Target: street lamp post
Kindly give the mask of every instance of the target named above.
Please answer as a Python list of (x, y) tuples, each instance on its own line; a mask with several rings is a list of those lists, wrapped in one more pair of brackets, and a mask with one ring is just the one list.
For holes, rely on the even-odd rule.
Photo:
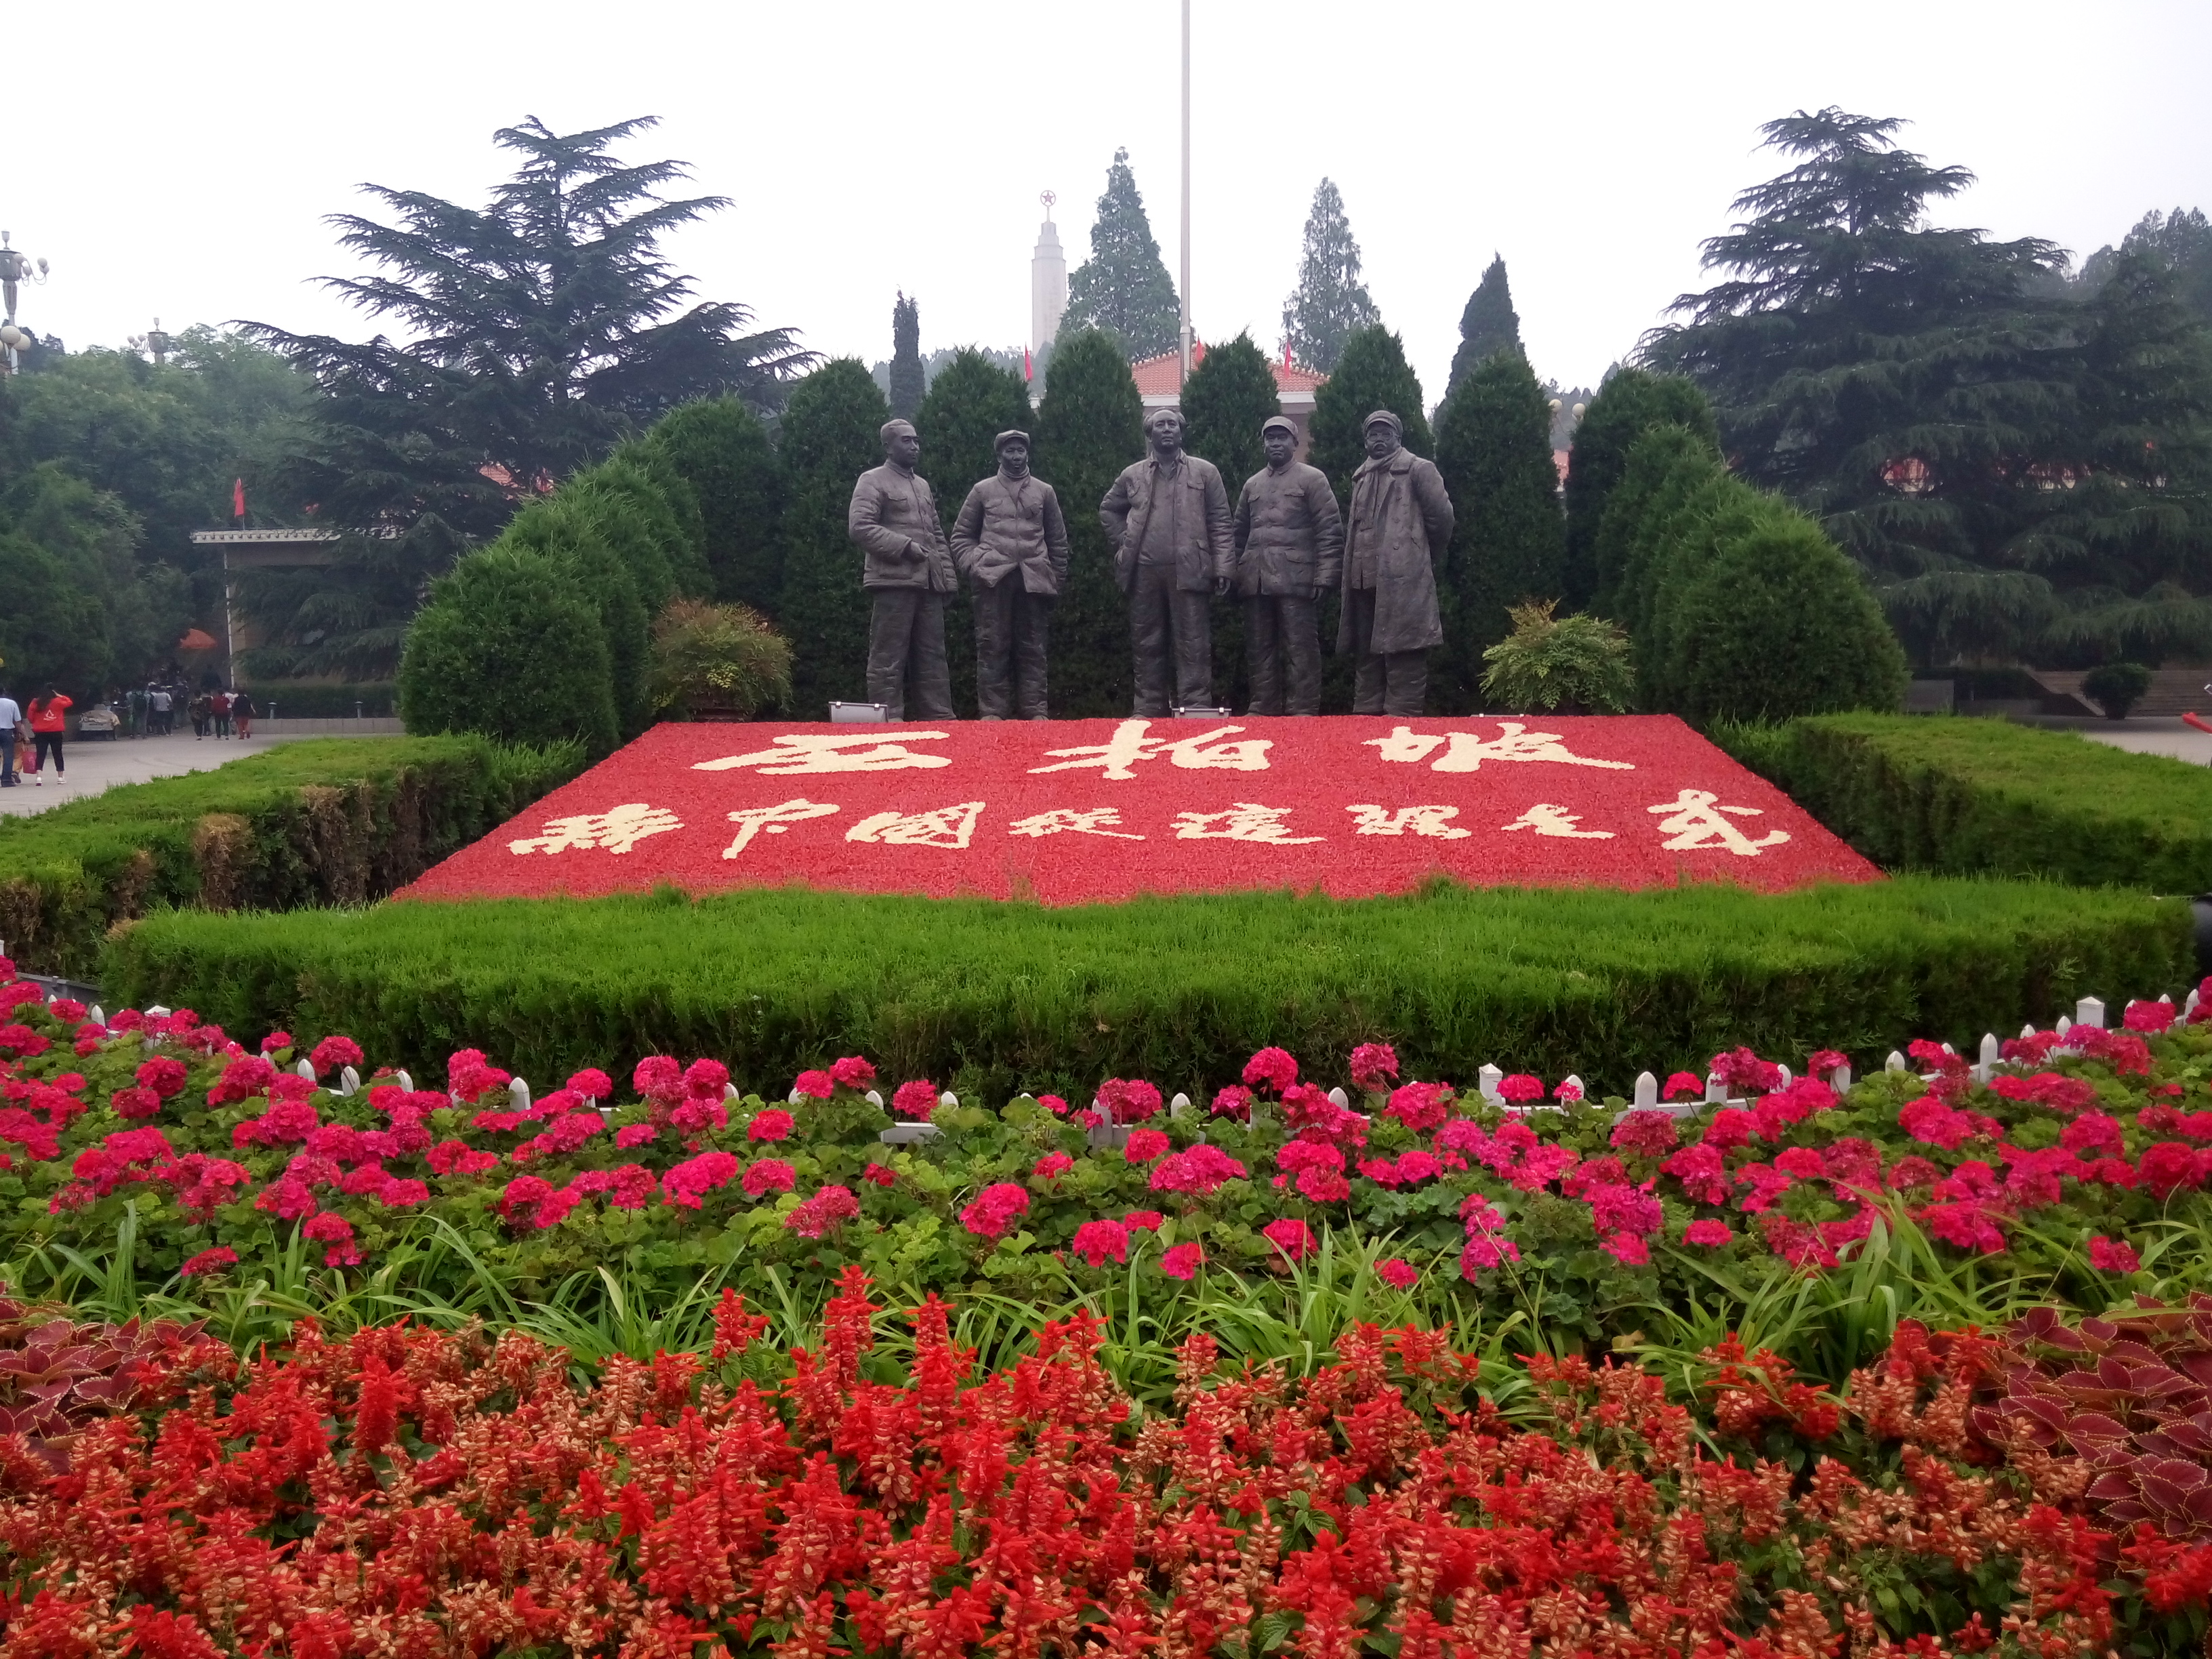
[(1192, 369), (1193, 343), (1190, 305), (1191, 193), (1191, 57), (1190, 37), (1191, 0), (1182, 0), (1182, 88), (1181, 122), (1182, 125), (1180, 299), (1180, 383), (1187, 382)]
[(27, 280), (44, 283), (50, 266), (45, 258), (33, 259), (11, 246), (9, 232), (0, 228), (0, 304), (4, 304), (4, 323), (0, 323), (0, 351), (4, 351), (5, 372), (11, 374), (20, 370), (20, 349), (32, 343), (32, 336), (16, 326), (16, 316), (21, 284)]

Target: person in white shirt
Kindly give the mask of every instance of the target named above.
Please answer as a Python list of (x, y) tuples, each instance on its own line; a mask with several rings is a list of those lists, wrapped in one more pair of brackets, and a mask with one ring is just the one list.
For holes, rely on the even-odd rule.
[(15, 767), (16, 729), (21, 720), (21, 709), (13, 699), (0, 693), (0, 787), (18, 787)]

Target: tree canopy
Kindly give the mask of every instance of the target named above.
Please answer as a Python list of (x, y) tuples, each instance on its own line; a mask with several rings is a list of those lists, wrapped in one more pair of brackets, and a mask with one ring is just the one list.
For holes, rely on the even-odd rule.
[(1124, 149), (1116, 149), (1091, 232), (1091, 256), (1070, 275), (1068, 301), (1059, 328), (1060, 339), (1088, 325), (1111, 335), (1128, 362), (1176, 349), (1180, 343), (1180, 306), (1174, 283), (1163, 260)]
[(1705, 244), (1705, 264), (1725, 278), (1674, 303), (1680, 321), (1648, 335), (1642, 353), (1650, 366), (1686, 374), (1712, 398), (1724, 449), (1745, 479), (1784, 491), (1866, 568), (1889, 617), (1922, 660), (1952, 661), (1991, 653), (2174, 648), (2186, 637), (2212, 646), (2212, 611), (2191, 597), (2207, 588), (2204, 427), (2212, 397), (2202, 331), (2179, 298), (2174, 273), (2143, 255), (2086, 302), (2067, 292), (2061, 251), (2039, 238), (1996, 241), (1981, 230), (1933, 226), (1929, 212), (1972, 182), (1965, 167), (1934, 166), (1895, 142), (1901, 122), (1830, 108), (1766, 123), (1765, 141), (1795, 164), (1735, 199), (1741, 222)]
[(1513, 309), (1505, 264), (1495, 252), (1463, 311), (1460, 325), (1461, 342), (1455, 353), (1447, 388), (1447, 397), (1455, 391), (1474, 368), (1500, 350), (1522, 351), (1517, 314)]
[(1294, 360), (1311, 371), (1334, 373), (1353, 332), (1380, 324), (1380, 315), (1363, 282), (1360, 250), (1352, 233), (1339, 188), (1325, 176), (1316, 187), (1304, 234), (1297, 284), (1285, 303), (1283, 318), (1285, 338)]
[(1141, 400), (1117, 343), (1094, 328), (1072, 331), (1064, 327), (1058, 339), (1051, 380), (1037, 412), (1036, 471), (1057, 491), (1068, 526), (1072, 554), (1069, 576), (1054, 610), (1048, 665), (1049, 704), (1055, 715), (1068, 718), (1127, 714), (1132, 704), (1133, 685), (1126, 603), (1114, 578), (1112, 556), (1098, 513), (1099, 504), (1121, 470), (1145, 454)]
[(893, 315), (893, 353), (889, 369), (888, 402), (892, 416), (911, 420), (921, 406), (927, 386), (919, 345), (920, 335), (918, 301), (905, 296), (902, 289), (895, 302)]

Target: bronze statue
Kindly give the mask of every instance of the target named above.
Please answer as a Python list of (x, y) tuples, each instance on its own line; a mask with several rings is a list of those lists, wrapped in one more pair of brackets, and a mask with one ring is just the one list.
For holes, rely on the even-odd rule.
[(1101, 520), (1115, 548), (1116, 577), (1128, 598), (1136, 685), (1133, 713), (1139, 717), (1169, 714), (1169, 658), (1173, 649), (1175, 707), (1206, 707), (1212, 701), (1209, 598), (1228, 592), (1235, 561), (1231, 510), (1219, 472), (1209, 461), (1183, 453), (1184, 422), (1179, 409), (1154, 409), (1144, 418), (1151, 453), (1121, 472), (1101, 503)]
[(1071, 551), (1065, 521), (1054, 488), (1030, 474), (1030, 442), (1027, 434), (1010, 429), (994, 440), (1000, 471), (971, 488), (956, 520), (951, 537), (951, 556), (973, 588), (976, 631), (977, 693), (981, 719), (1004, 720), (1012, 712), (1029, 720), (1047, 719), (1046, 644), (1051, 608), (1066, 577)]
[(1355, 654), (1354, 714), (1418, 716), (1424, 712), (1428, 650), (1443, 641), (1433, 564), (1445, 554), (1454, 527), (1454, 510), (1435, 465), (1403, 449), (1401, 421), (1389, 410), (1376, 410), (1363, 428), (1368, 459), (1358, 468), (1346, 527), (1339, 649)]
[(957, 587), (954, 568), (929, 485), (915, 471), (921, 448), (915, 427), (904, 419), (892, 419), (880, 428), (886, 463), (860, 475), (848, 508), (848, 537), (864, 553), (863, 587), (873, 595), (866, 687), (869, 701), (885, 705), (894, 720), (905, 718), (909, 693), (916, 716), (930, 720), (954, 719), (944, 629), (945, 604)]
[(1234, 513), (1237, 592), (1243, 597), (1251, 714), (1318, 714), (1322, 667), (1317, 616), (1318, 599), (1340, 580), (1345, 532), (1329, 480), (1317, 468), (1293, 460), (1297, 433), (1291, 422), (1279, 414), (1264, 422), (1261, 438), (1268, 465), (1244, 483)]

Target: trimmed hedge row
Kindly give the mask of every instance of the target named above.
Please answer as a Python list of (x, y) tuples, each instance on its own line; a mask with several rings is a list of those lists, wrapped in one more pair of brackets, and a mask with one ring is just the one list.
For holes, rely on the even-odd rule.
[(2079, 995), (2153, 994), (2193, 982), (2190, 912), (2182, 902), (2038, 884), (1911, 878), (1768, 896), (1717, 885), (1645, 891), (1430, 889), (1414, 896), (1349, 902), (1279, 894), (1191, 896), (1066, 908), (770, 890), (718, 895), (393, 903), (362, 912), (263, 916), (179, 914), (151, 918), (111, 943), (101, 976), (113, 1000), (185, 1006), (249, 1038), (272, 1029), (348, 1031), (387, 1063), (434, 1069), (453, 1049), (481, 1046), (538, 1082), (656, 1053), (715, 1054), (749, 1077), (788, 1076), (841, 1054), (866, 1053), (892, 1073), (1000, 1099), (1027, 1088), (1085, 1099), (1103, 1078), (1139, 1076), (1194, 1092), (1233, 1078), (1256, 1044), (1323, 1054), (1377, 1038), (1395, 1042), (1409, 1074), (1467, 1081), (1492, 1060), (1625, 1094), (1639, 1070), (1666, 1075), (1738, 1043), (1785, 1054), (1837, 1047), (1877, 1063), (1900, 1030), (1941, 1036), (1961, 1045), (2069, 1010)]
[(2081, 885), (2118, 884), (2184, 896), (2212, 888), (2212, 769), (2119, 750), (2079, 736), (1978, 718), (1854, 714), (1805, 717), (1778, 726), (1718, 726), (1707, 734), (1735, 758), (1771, 780), (1863, 854), (1889, 870), (1917, 869), (1957, 874), (2027, 875)]
[(577, 747), (505, 748), (479, 737), (340, 738), (298, 741), (204, 772), (117, 787), (33, 817), (0, 820), (0, 940), (27, 970), (88, 976), (111, 928), (169, 904), (264, 910), (366, 902), (388, 893), (459, 848), (470, 844), (583, 769)]

